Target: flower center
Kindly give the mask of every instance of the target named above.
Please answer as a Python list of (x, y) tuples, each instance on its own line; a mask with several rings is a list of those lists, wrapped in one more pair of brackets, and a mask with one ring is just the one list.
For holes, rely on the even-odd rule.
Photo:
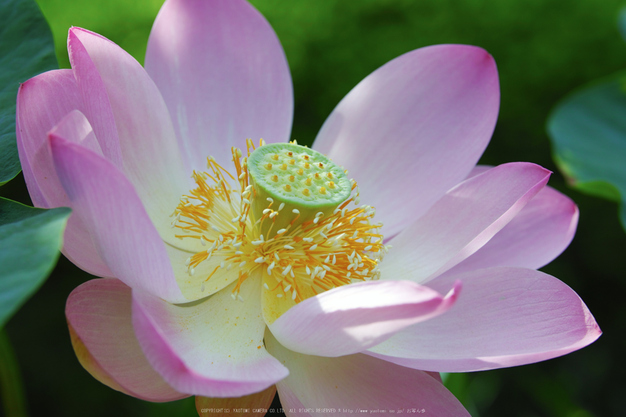
[[(248, 140), (248, 156), (243, 158), (240, 149), (232, 148), (232, 160), (236, 176), (232, 175), (212, 158), (208, 158), (207, 172), (193, 172), (197, 187), (182, 197), (175, 211), (172, 225), (181, 231), (176, 237), (182, 239), (196, 239), (205, 247), (187, 259), (187, 272), (203, 288), (219, 269), (226, 269), (237, 282), (232, 293), (233, 298), (238, 298), (241, 284), (255, 272), (263, 273), (263, 289), (294, 304), (329, 289), (359, 281), (373, 280), (379, 277), (378, 265), (387, 251), (379, 230), (382, 224), (372, 224), (375, 209), (369, 206), (359, 206), (359, 194), (356, 182), (346, 177), (346, 172), (317, 151), (293, 143), (263, 145), (257, 148)], [(195, 277), (195, 270), (201, 263), (210, 261), (216, 265), (209, 275)]]

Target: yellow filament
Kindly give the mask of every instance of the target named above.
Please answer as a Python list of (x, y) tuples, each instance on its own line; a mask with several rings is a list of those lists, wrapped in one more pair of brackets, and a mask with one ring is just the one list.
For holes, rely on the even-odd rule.
[[(249, 180), (247, 160), (239, 149), (232, 148), (233, 175), (211, 158), (207, 162), (207, 172), (193, 172), (196, 187), (182, 197), (174, 213), (173, 226), (179, 231), (175, 237), (200, 243), (204, 246), (188, 259), (187, 266), (191, 280), (196, 280), (199, 286), (213, 278), (222, 268), (228, 270), (235, 280), (233, 295), (237, 295), (242, 283), (257, 271), (263, 271), (265, 288), (288, 306), (330, 289), (355, 282), (379, 279), (378, 266), (387, 249), (379, 232), (381, 225), (372, 223), (375, 210), (367, 206), (356, 207), (354, 201), (359, 199), (356, 183), (352, 185), (353, 195), (337, 207), (333, 213), (302, 220), (300, 211), (286, 209), (280, 201), (268, 200), (260, 218), (255, 218), (250, 208), (257, 194)], [(287, 226), (279, 230), (272, 229), (276, 216), (287, 216)], [(210, 273), (198, 276), (193, 273), (202, 263), (208, 263)], [(247, 157), (256, 147), (249, 139), (247, 145)], [(306, 188), (301, 192), (306, 196), (311, 196), (311, 189)], [(326, 187), (319, 187), (319, 194), (327, 193)], [(265, 237), (260, 234), (260, 230), (270, 230)], [(292, 186), (285, 184), (284, 189), (289, 192)], [(326, 186), (333, 188), (334, 184), (331, 180)], [(304, 181), (311, 185), (311, 177)], [(274, 175), (271, 181), (277, 181), (278, 177)], [(295, 181), (291, 175), (288, 180)]]

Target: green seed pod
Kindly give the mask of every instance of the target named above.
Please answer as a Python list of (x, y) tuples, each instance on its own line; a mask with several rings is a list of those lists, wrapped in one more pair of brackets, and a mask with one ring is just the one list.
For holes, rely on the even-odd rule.
[[(321, 213), (327, 215), (333, 212), (335, 208), (348, 199), (351, 193), (351, 183), (342, 169), (320, 153), (309, 148), (289, 143), (262, 145), (250, 155), (247, 162), (251, 183), (254, 189), (254, 197), (252, 201), (252, 213), (258, 221), (263, 215), (264, 210), (268, 209), (279, 212), (272, 218), (274, 231), (287, 227), (296, 225), (292, 221), (298, 215), (297, 224), (313, 219)], [(262, 228), (268, 230), (271, 222)]]

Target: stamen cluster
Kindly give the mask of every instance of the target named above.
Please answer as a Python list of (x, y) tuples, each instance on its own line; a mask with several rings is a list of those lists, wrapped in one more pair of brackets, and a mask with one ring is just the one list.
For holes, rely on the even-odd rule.
[[(196, 239), (205, 247), (186, 260), (188, 272), (192, 277), (201, 262), (210, 262), (215, 268), (206, 276), (198, 277), (198, 284), (202, 286), (221, 268), (237, 273), (237, 282), (231, 296), (242, 299), (238, 292), (242, 283), (256, 271), (264, 273), (264, 290), (274, 292), (278, 298), (285, 297), (296, 303), (327, 290), (354, 282), (379, 279), (378, 265), (388, 249), (379, 231), (382, 224), (372, 224), (375, 208), (364, 205), (358, 207), (359, 191), (355, 181), (350, 179), (352, 190), (349, 198), (337, 206), (331, 214), (317, 212), (313, 218), (304, 218), (298, 209), (285, 209), (285, 203), (267, 197), (259, 214), (252, 209), (252, 205), (259, 206), (258, 195), (249, 178), (247, 160), (239, 149), (232, 148), (232, 157), (236, 178), (210, 157), (207, 162), (208, 172), (193, 172), (193, 178), (198, 186), (182, 198), (174, 213), (175, 218), (172, 225), (181, 231), (176, 237), (182, 239)], [(255, 146), (248, 140), (248, 157)], [(276, 231), (276, 223), (284, 226)]]

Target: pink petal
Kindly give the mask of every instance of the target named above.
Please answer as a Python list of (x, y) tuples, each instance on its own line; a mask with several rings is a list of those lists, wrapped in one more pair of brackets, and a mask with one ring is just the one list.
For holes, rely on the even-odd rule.
[(289, 139), (293, 109), (293, 94), (288, 65), (282, 48), (274, 32), (264, 17), (244, 0), (169, 0), (163, 6), (152, 28), (145, 61), (146, 69), (160, 89), (171, 113), (180, 145), (189, 169), (204, 169), (207, 156), (212, 155), (221, 165), (231, 160), (231, 147), (244, 147), (246, 138), (251, 138), (257, 143), (260, 137), (269, 142), (285, 142)]
[(133, 292), (133, 322), (139, 342), (152, 366), (176, 389), (182, 392), (211, 397), (230, 397), (248, 395), (265, 389), (287, 376), (288, 370), (265, 350), (263, 339), (265, 325), (261, 314), (260, 291), (260, 277), (248, 278), (242, 285), (240, 294), (245, 301), (234, 300), (230, 297), (235, 284), (200, 302), (178, 306), (141, 292)]
[(80, 107), (80, 100), (73, 75), (70, 70), (57, 70), (47, 72), (28, 80), (20, 86), (17, 99), (16, 119), (20, 145), (23, 151), (20, 155), (22, 165), (28, 166), (32, 171), (32, 180), (28, 180), (27, 185), (32, 196), (34, 205), (45, 208), (58, 206), (67, 201), (64, 191), (56, 176), (50, 155), (47, 142), (47, 132), (51, 129), (66, 115), (71, 111)]
[(490, 139), (496, 122), (499, 104), (499, 90), (497, 70), (493, 58), (481, 48), (462, 45), (438, 45), (415, 50), (397, 58), (375, 71), (354, 88), (338, 105), (325, 123), (315, 140), (314, 147), (348, 169), (350, 176), (359, 183), (363, 203), (377, 207), (377, 218), (384, 223), (383, 233), (390, 238), (423, 214), (449, 189), (464, 179), (479, 159)]
[(495, 166), (485, 165), (476, 165), (476, 166), (472, 168), (466, 179), (468, 179), (483, 173), (493, 168)]
[[(55, 172), (47, 140), (47, 133), (72, 110), (82, 107), (73, 75), (70, 70), (58, 70), (47, 72), (31, 79), (22, 84), (18, 92), (16, 116), (18, 149), (26, 183), (34, 205), (38, 207), (48, 208), (64, 206), (69, 206), (70, 202)], [(85, 227), (76, 215), (71, 215), (65, 230), (63, 253), (78, 266), (94, 275), (105, 276), (113, 275), (101, 259), (91, 240)]]
[(422, 283), (446, 271), (475, 252), (486, 243), (516, 215), (532, 197), (544, 187), (548, 180), (550, 172), (536, 165), (528, 163), (511, 163), (499, 166), (465, 181), (447, 193), (424, 215), (391, 241), (393, 247), (382, 264), (380, 270), (384, 279), (406, 279)]
[(187, 396), (172, 389), (148, 363), (136, 339), (131, 320), (131, 289), (117, 279), (95, 279), (82, 284), (71, 293), (67, 301), (66, 314), (74, 348), (81, 364), (98, 380), (114, 389), (145, 400), (158, 402), (176, 400)]
[(227, 398), (211, 398), (196, 396), (196, 408), (199, 416), (208, 415), (215, 415), (216, 410), (223, 409), (227, 411), (229, 417), (264, 417), (267, 411), (271, 406), (273, 400), (276, 394), (276, 386), (273, 385), (265, 390), (257, 393), (241, 397)]
[[(137, 61), (115, 44), (97, 34), (78, 28), (72, 28), (69, 33), (68, 48), (71, 52), (72, 64), (77, 77), (80, 93), (86, 102), (85, 107), (87, 116), (92, 116), (96, 127), (106, 134), (106, 142), (102, 149), (109, 149), (114, 154), (116, 136), (111, 124), (114, 119), (125, 174), (135, 188), (155, 226), (167, 241), (170, 234), (170, 216), (183, 194), (189, 191), (191, 184), (188, 178), (191, 172), (185, 168), (175, 139), (175, 134), (167, 108), (157, 87)], [(95, 129), (96, 137), (100, 133)], [(98, 139), (102, 145), (104, 139)]]
[[(16, 138), (18, 153), (23, 174), (28, 191), (32, 202), (35, 207), (48, 207), (48, 203), (45, 198), (43, 192), (37, 183), (37, 176), (34, 168), (29, 161), (29, 156), (27, 153), (22, 135), (22, 128), (19, 121), (19, 105), (20, 93), (22, 90), (22, 85), (18, 91), (18, 109), (16, 113)], [(56, 185), (62, 190), (60, 184), (56, 180)], [(36, 155), (29, 155), (33, 157)]]
[(457, 298), (460, 287), (456, 285), (445, 297), (430, 289), (408, 281), (371, 281), (336, 288), (305, 300), (290, 309), (268, 326), (274, 336), (285, 347), (297, 352), (320, 356), (340, 356), (360, 352), (385, 340), (401, 329), (436, 316), (448, 310)]
[[(390, 410), (413, 408), (424, 410), (425, 414), (440, 417), (451, 417), (470, 416), (453, 395), (437, 380), (424, 372), (392, 364), (361, 354), (332, 358), (303, 355), (286, 349), (267, 332), (266, 339), (267, 349), (290, 369), (290, 375), (276, 385), (283, 408), (297, 410), (287, 413), (288, 416), (300, 416), (298, 409), (307, 408), (313, 409), (312, 415), (344, 416), (362, 414), (359, 410), (381, 410), (380, 415), (388, 415)], [(324, 408), (331, 410), (318, 412), (314, 410)]]
[(307, 409), (293, 392), (289, 389), (288, 384), (280, 384), (279, 398), (283, 411), (287, 417), (308, 417), (312, 415), (306, 411)]
[(115, 276), (132, 288), (139, 289), (174, 302), (187, 301), (181, 293), (175, 281), (164, 244), (149, 218), (133, 187), (119, 170), (109, 161), (76, 143), (57, 136), (53, 132), (50, 136), (50, 145), (57, 174), (69, 198), (73, 212), (85, 225), (99, 253)]
[(581, 348), (593, 342), (600, 336), (601, 332), (592, 315), (576, 293), (556, 278), (535, 270), (516, 268), (489, 268), (433, 281), (434, 288), (444, 288), (453, 279), (463, 280), (464, 290), (454, 308), (444, 314), (400, 332), (388, 340), (370, 350), (372, 355), (401, 365), (423, 370), (443, 372), (466, 372), (498, 368), (532, 363), (560, 356)]
[(100, 75), (96, 66), (90, 57), (85, 47), (76, 36), (79, 29), (71, 28), (68, 35), (68, 54), (82, 102), (82, 109), (94, 130), (106, 158), (113, 162), (119, 169), (123, 169), (123, 162), (116, 124), (106, 87)]
[(86, 148), (102, 157), (105, 157), (91, 125), (83, 113), (78, 110), (72, 110), (55, 126), (47, 133), (50, 136), (60, 137), (80, 145), (85, 148)]
[(433, 377), (438, 382), (443, 384), (443, 382), (441, 376), (439, 372), (426, 372), (429, 376)]
[(456, 274), (483, 268), (500, 266), (523, 267), (533, 269), (537, 269), (549, 263), (565, 250), (569, 245), (575, 233), (579, 215), (578, 208), (571, 199), (550, 187), (545, 187), (501, 230), (486, 244), (475, 253), (450, 270), (446, 274)]

